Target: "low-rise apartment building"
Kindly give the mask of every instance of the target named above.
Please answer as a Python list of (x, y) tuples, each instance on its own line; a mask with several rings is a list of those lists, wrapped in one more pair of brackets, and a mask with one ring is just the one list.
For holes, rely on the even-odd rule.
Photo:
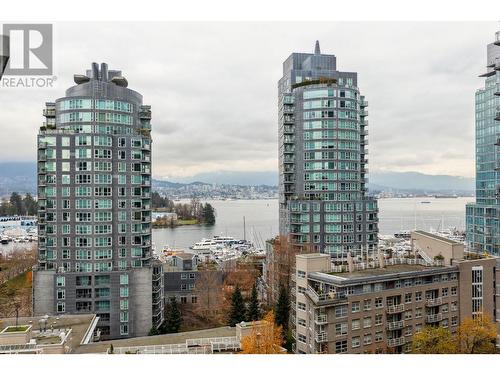
[[(420, 245), (415, 245), (413, 257), (386, 259), (380, 255), (378, 260), (371, 263), (354, 264), (351, 259), (348, 266), (333, 266), (330, 256), (325, 254), (301, 254), (296, 257), (295, 287), (292, 291), (294, 335), (296, 339), (295, 353), (411, 353), (413, 335), (427, 325), (441, 326), (456, 332), (461, 321), (465, 318), (480, 314), (490, 315), (500, 329), (500, 307), (495, 304), (500, 298), (500, 260), (493, 258), (464, 259), (455, 241), (443, 242), (441, 238), (423, 232), (411, 237)], [(439, 248), (438, 256), (430, 257)], [(452, 257), (458, 254), (462, 256), (459, 260)]]

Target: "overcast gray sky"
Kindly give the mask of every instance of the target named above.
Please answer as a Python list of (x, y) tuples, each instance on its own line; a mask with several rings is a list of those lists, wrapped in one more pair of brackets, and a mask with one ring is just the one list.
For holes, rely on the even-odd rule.
[(151, 104), (153, 113), (154, 163), (153, 173), (157, 177), (173, 178), (190, 176), (203, 172), (228, 171), (271, 171), (277, 169), (277, 82), (282, 72), (282, 62), (293, 52), (312, 52), (315, 40), (320, 39), (322, 53), (336, 54), (338, 70), (359, 72), (359, 88), (369, 102), (369, 167), (371, 171), (416, 171), (429, 174), (474, 175), (474, 92), (484, 84), (477, 76), (485, 71), (486, 44), (492, 42), (500, 24), (495, 22), (473, 23), (393, 23), (387, 22), (271, 23), (59, 23), (54, 25), (55, 70), (58, 80), (54, 89), (0, 89), (0, 161), (24, 161), (36, 159), (36, 133), (43, 120), (41, 113), (45, 101), (52, 101), (64, 95), (64, 90), (72, 84), (72, 75), (84, 73), (92, 61), (109, 63), (110, 69), (120, 69), (129, 82), (129, 87), (142, 93), (146, 104)]

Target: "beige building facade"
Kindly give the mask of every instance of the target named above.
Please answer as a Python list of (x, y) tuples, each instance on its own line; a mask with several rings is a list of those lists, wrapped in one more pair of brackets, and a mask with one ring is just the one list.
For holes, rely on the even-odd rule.
[(428, 325), (444, 327), (455, 333), (464, 318), (481, 314), (490, 315), (500, 329), (500, 311), (496, 301), (500, 299), (500, 259), (486, 258), (472, 260), (454, 259), (461, 250), (454, 244), (442, 242), (439, 238), (432, 240), (432, 236), (420, 236), (420, 245), (425, 247), (429, 256), (441, 255), (445, 258), (429, 262), (420, 257), (381, 260), (369, 267), (362, 264), (350, 267), (350, 272), (338, 272), (327, 254), (303, 254), (296, 257), (295, 287), (292, 291), (293, 310), (292, 317), (293, 334), (296, 340), (294, 352), (299, 353), (326, 353), (330, 354), (351, 353), (411, 353), (413, 335)]

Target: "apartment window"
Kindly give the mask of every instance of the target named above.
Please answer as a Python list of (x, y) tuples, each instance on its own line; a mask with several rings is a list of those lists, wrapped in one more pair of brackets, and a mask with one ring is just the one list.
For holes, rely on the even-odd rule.
[(302, 343), (306, 343), (306, 336), (302, 334), (299, 333), (297, 336), (297, 340)]
[(192, 296), (191, 299), (191, 303), (196, 304), (197, 302), (197, 296)]
[(346, 353), (347, 351), (347, 340), (342, 340), (344, 341), (337, 341), (335, 344), (335, 353), (339, 354), (340, 353)]
[(360, 329), (360, 321), (359, 319), (356, 319), (352, 320), (351, 324), (352, 330), (355, 330)]
[(455, 281), (453, 280), (457, 280), (457, 273), (451, 273), (450, 276), (450, 280)]
[(371, 310), (371, 302), (373, 301), (369, 300), (364, 300), (363, 309), (364, 311), (368, 311)]
[(355, 313), (360, 311), (360, 302), (358, 301), (356, 302), (352, 302), (351, 309), (352, 313)]
[(383, 299), (381, 298), (376, 298), (375, 301), (375, 308), (382, 308), (383, 306)]
[(407, 336), (411, 336), (412, 334), (413, 327), (411, 325), (406, 327), (405, 326), (404, 333)]
[(452, 301), (451, 304), (451, 311), (457, 311), (458, 309), (458, 302), (456, 301)]
[(347, 315), (347, 305), (343, 305), (339, 306), (336, 306), (335, 309), (335, 317), (337, 318), (346, 317)]
[(408, 310), (404, 312), (404, 319), (407, 320), (412, 319), (412, 310)]
[(458, 317), (456, 316), (452, 316), (451, 319), (451, 326), (457, 326), (458, 324)]
[(127, 310), (129, 306), (128, 299), (122, 299), (124, 300), (120, 300), (120, 309), (123, 310)]
[(411, 303), (412, 301), (412, 293), (406, 293), (405, 296), (405, 304)]
[(304, 327), (306, 327), (306, 321), (304, 319), (298, 318), (298, 325)]
[(120, 285), (127, 285), (129, 281), (129, 278), (127, 274), (122, 274), (124, 275), (120, 275)]
[(351, 343), (352, 348), (356, 348), (360, 346), (360, 338), (358, 335), (357, 337), (353, 337), (351, 341), (352, 341), (352, 345)]
[(422, 301), (423, 295), (423, 293), (421, 292), (416, 292), (415, 295), (415, 301), (418, 302)]
[(416, 308), (415, 311), (415, 318), (421, 318), (423, 314), (423, 312), (422, 308)]
[(451, 296), (456, 296), (457, 294), (457, 287), (451, 287)]
[(128, 297), (129, 295), (129, 291), (128, 287), (120, 287), (120, 297)]
[(62, 313), (65, 312), (65, 302), (58, 302), (57, 305), (57, 311), (58, 313)]
[(472, 311), (473, 317), (479, 313), (482, 313), (483, 307), (483, 266), (473, 266), (472, 269)]
[(375, 333), (375, 342), (379, 342), (383, 341), (383, 332), (381, 331), (379, 331)]
[(339, 323), (335, 324), (335, 331), (337, 336), (345, 335), (347, 334), (347, 330), (348, 328), (347, 323), (343, 322), (344, 323)]
[(411, 287), (412, 285), (412, 279), (405, 279), (404, 282), (404, 286), (407, 287)]
[(383, 321), (383, 315), (381, 314), (377, 314), (375, 317), (375, 325), (381, 325)]
[(298, 310), (305, 311), (306, 311), (306, 305), (304, 303), (298, 302)]
[(366, 334), (364, 335), (364, 339), (363, 341), (364, 345), (368, 345), (372, 343), (372, 335), (370, 334)]
[(65, 290), (63, 289), (59, 290), (57, 290), (57, 299), (65, 299)]
[(186, 304), (187, 302), (187, 297), (185, 296), (181, 296), (180, 299), (181, 304)]
[(363, 327), (366, 328), (370, 328), (372, 324), (372, 318), (370, 317), (365, 317), (363, 320)]
[(415, 332), (420, 332), (422, 329), (422, 324), (416, 324), (415, 327)]
[(441, 312), (444, 313), (448, 313), (449, 309), (449, 305), (448, 304), (444, 304), (443, 306), (442, 304)]
[(128, 324), (121, 324), (120, 327), (120, 334), (123, 335), (128, 335)]
[(443, 288), (442, 291), (442, 295), (443, 297), (447, 297), (449, 294), (449, 289), (447, 288)]
[(65, 285), (65, 277), (63, 276), (57, 276), (56, 281), (56, 285), (59, 287), (64, 287)]
[(120, 314), (120, 322), (128, 322), (129, 318), (128, 311), (121, 311)]

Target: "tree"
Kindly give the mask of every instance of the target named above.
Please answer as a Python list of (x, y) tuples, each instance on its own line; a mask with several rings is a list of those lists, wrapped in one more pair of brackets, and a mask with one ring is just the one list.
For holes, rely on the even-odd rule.
[(287, 332), (288, 328), (289, 317), (290, 311), (290, 300), (288, 292), (284, 285), (281, 285), (278, 300), (276, 307), (276, 315), (275, 317), (277, 325), (281, 326), (284, 332)]
[(234, 326), (239, 323), (245, 320), (246, 310), (244, 301), (242, 296), (241, 291), (237, 284), (231, 299), (231, 307), (229, 315), (228, 323), (230, 326)]
[(497, 336), (496, 328), (490, 317), (486, 315), (479, 315), (474, 318), (465, 318), (460, 325), (457, 334), (457, 348), (460, 353), (465, 354), (484, 354), (495, 353), (496, 348), (495, 348)]
[(216, 221), (215, 216), (215, 210), (211, 204), (210, 203), (206, 203), (203, 207), (202, 211), (203, 221), (206, 225), (214, 225)]
[(447, 328), (427, 326), (425, 328), (415, 334), (413, 340), (413, 352), (420, 354), (451, 354), (456, 352), (456, 346), (450, 331)]
[(254, 284), (252, 290), (249, 306), (248, 311), (247, 320), (250, 321), (256, 321), (260, 319), (260, 308), (259, 304), (257, 291), (256, 284)]
[(148, 336), (150, 336), (159, 335), (160, 333), (156, 327), (154, 325), (150, 330), (148, 334)]
[(263, 320), (258, 323), (253, 322), (251, 333), (243, 338), (241, 341), (242, 349), (242, 354), (280, 354), (284, 352), (281, 350), (282, 328), (276, 325), (275, 322), (274, 312), (270, 311), (266, 315)]
[(162, 328), (162, 332), (167, 333), (176, 333), (180, 330), (182, 322), (182, 318), (181, 313), (178, 307), (177, 302), (175, 297), (171, 297), (170, 302), (167, 306), (167, 311), (163, 330)]
[(222, 313), (223, 299), (223, 288), (222, 273), (212, 265), (208, 264), (203, 264), (198, 266), (198, 273), (195, 284), (195, 291), (197, 298), (197, 302), (192, 310), (205, 321), (216, 323), (221, 323), (224, 321), (224, 317)]
[(36, 215), (37, 211), (37, 203), (29, 193), (27, 193), (25, 197), (23, 199), (23, 204), (28, 215)]
[(25, 213), (25, 209), (22, 198), (21, 197), (17, 192), (13, 192), (10, 197), (10, 202), (14, 210), (14, 214), (21, 215)]

